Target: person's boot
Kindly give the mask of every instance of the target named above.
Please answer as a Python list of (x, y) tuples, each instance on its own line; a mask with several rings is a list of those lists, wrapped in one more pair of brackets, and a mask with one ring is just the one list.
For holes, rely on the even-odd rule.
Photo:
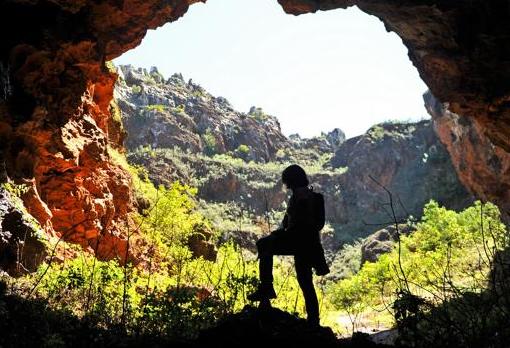
[(322, 327), (320, 325), (320, 318), (318, 317), (308, 317), (307, 319), (307, 323), (309, 327), (314, 329)]
[(272, 284), (260, 284), (257, 289), (256, 291), (247, 295), (247, 299), (251, 301), (261, 301), (268, 302), (266, 301), (272, 299), (276, 298), (276, 294)]

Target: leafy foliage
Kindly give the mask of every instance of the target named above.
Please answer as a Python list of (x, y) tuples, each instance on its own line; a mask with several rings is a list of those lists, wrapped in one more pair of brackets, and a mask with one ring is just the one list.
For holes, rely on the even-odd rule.
[(159, 104), (151, 104), (153, 105), (148, 105), (146, 106), (146, 110), (152, 111), (152, 110), (160, 112), (160, 113), (163, 112), (168, 109), (168, 106)]
[[(62, 242), (65, 251), (61, 263), (53, 262), (41, 265), (37, 272), (14, 282), (11, 293), (29, 293), (37, 298), (45, 298), (51, 313), (68, 313), (70, 323), (69, 330), (90, 330), (114, 332), (120, 328), (124, 335), (159, 337), (164, 340), (194, 338), (201, 329), (211, 325), (227, 314), (240, 310), (249, 303), (246, 298), (247, 294), (254, 290), (258, 280), (257, 274), (258, 264), (253, 254), (228, 241), (219, 246), (216, 260), (212, 261), (193, 256), (187, 244), (190, 236), (212, 228), (210, 223), (197, 209), (195, 198), (196, 189), (176, 182), (169, 187), (156, 187), (147, 180), (145, 170), (127, 165), (124, 156), (110, 148), (112, 159), (131, 173), (137, 196), (146, 200), (147, 205), (141, 213), (133, 217), (145, 244), (145, 251), (137, 265), (130, 263), (120, 264), (116, 261), (102, 261), (78, 247)], [(288, 311), (304, 313), (304, 305), (292, 265), (288, 259), (280, 259), (275, 264), (275, 287), (279, 295), (274, 305)], [(49, 344), (53, 346), (66, 346), (71, 341), (67, 331), (52, 328), (33, 337), (35, 345)], [(42, 322), (46, 322), (45, 316), (50, 314), (41, 309)], [(53, 320), (47, 325), (56, 325)]]
[(210, 129), (207, 129), (205, 133), (201, 135), (204, 146), (204, 150), (205, 154), (210, 156), (214, 155), (217, 151), (217, 143), (216, 139), (214, 135), (211, 131)]
[[(339, 282), (331, 287), (332, 302), (337, 308), (347, 312), (355, 319), (369, 306), (378, 310), (387, 310), (391, 312), (404, 333), (411, 332), (415, 335), (428, 335), (420, 329), (418, 324), (428, 313), (437, 312), (434, 308), (446, 308), (451, 302), (464, 303), (464, 319), (458, 311), (453, 317), (451, 311), (447, 316), (451, 322), (442, 322), (441, 325), (451, 324), (463, 320), (467, 322), (474, 319), (467, 316), (473, 308), (468, 311), (467, 299), (492, 287), (489, 275), (494, 266), (494, 256), (508, 247), (508, 233), (499, 218), (499, 211), (494, 205), (477, 202), (472, 206), (459, 213), (441, 207), (435, 202), (431, 201), (424, 209), (424, 215), (415, 232), (408, 236), (401, 236), (400, 241), (390, 253), (383, 255), (374, 263), (365, 263), (357, 274)], [(408, 343), (417, 341), (409, 339)], [(459, 343), (460, 337), (454, 340)]]
[(132, 93), (136, 94), (140, 94), (142, 91), (142, 87), (138, 85), (132, 85), (131, 89)]

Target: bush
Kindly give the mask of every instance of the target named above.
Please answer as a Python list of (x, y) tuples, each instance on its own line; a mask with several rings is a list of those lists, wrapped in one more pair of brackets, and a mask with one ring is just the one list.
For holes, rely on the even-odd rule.
[(132, 85), (131, 88), (132, 93), (136, 94), (140, 94), (142, 91), (142, 87), (138, 85)]
[(168, 106), (163, 105), (159, 104), (156, 104), (152, 105), (148, 105), (146, 106), (146, 110), (150, 111), (154, 110), (159, 112), (161, 113), (168, 109)]
[(215, 135), (212, 133), (210, 129), (207, 129), (205, 133), (201, 136), (202, 138), (204, 149), (204, 153), (209, 156), (211, 156), (217, 153), (217, 143)]
[[(407, 344), (416, 344), (416, 337), (420, 337), (420, 346), (424, 347), (436, 344), (449, 344), (447, 341), (437, 342), (438, 337), (432, 338), (431, 333), (447, 332), (450, 340), (455, 335), (455, 343), (462, 345), (469, 341), (480, 342), (472, 334), (486, 324), (476, 324), (485, 317), (495, 316), (494, 310), (484, 314), (479, 307), (486, 296), (479, 295), (494, 287), (491, 274), (497, 254), (508, 247), (508, 233), (500, 220), (498, 208), (490, 203), (484, 204), (479, 202), (459, 213), (445, 209), (432, 201), (425, 206), (423, 217), (415, 232), (408, 236), (401, 236), (400, 241), (389, 254), (384, 254), (374, 263), (365, 263), (357, 274), (332, 286), (332, 302), (338, 309), (356, 313), (363, 304), (382, 309), (391, 309), (387, 304), (394, 303), (392, 312)], [(481, 302), (466, 300), (474, 297), (478, 298)], [(471, 326), (469, 333), (463, 330), (467, 325)], [(424, 320), (434, 312), (434, 317)], [(456, 332), (455, 326), (462, 330)], [(438, 315), (441, 311), (443, 320)], [(462, 337), (471, 335), (469, 339)]]
[(267, 120), (270, 117), (266, 114), (265, 114), (261, 107), (252, 107), (251, 108), (248, 114), (251, 118), (252, 117), (259, 122), (263, 122)]

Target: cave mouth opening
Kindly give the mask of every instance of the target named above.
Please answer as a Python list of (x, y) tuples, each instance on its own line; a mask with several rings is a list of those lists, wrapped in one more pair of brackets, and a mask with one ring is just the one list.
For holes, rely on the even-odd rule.
[[(262, 228), (269, 230), (266, 212), (281, 209), (287, 198), (279, 183), (282, 170), (290, 163), (302, 164), (323, 191), (327, 191), (330, 206), (325, 209), (335, 224), (334, 233), (342, 236), (331, 243), (337, 247), (374, 232), (377, 224), (384, 220), (385, 212), (377, 203), (386, 198), (382, 189), (366, 175), (371, 174), (397, 193), (404, 192), (401, 197), (412, 215), (420, 217), (424, 205), (433, 197), (442, 202), (452, 200), (451, 207), (462, 208), (469, 199), (454, 173), (446, 151), (427, 120), (414, 123), (425, 116), (422, 93), (427, 89), (407, 56), (407, 49), (396, 34), (386, 32), (380, 21), (355, 7), (293, 17), (283, 13), (276, 2), (237, 1), (228, 0), (193, 5), (183, 19), (150, 32), (140, 46), (114, 60), (121, 77), (116, 93), (128, 133), (126, 145), (130, 162), (147, 168), (151, 180), (168, 188), (177, 179), (198, 188), (198, 198), (215, 207), (202, 209), (225, 220), (235, 220), (245, 207), (253, 213), (253, 221), (243, 221), (244, 226), (262, 222)], [(360, 146), (343, 138), (337, 143), (331, 142), (329, 130), (338, 127), (351, 139), (361, 139)], [(438, 162), (446, 165), (427, 177), (427, 171)], [(373, 215), (369, 225), (363, 220), (367, 210)], [(453, 188), (447, 192), (438, 192), (435, 186)], [(291, 133), (304, 133), (306, 138), (294, 137)], [(358, 236), (351, 235), (349, 230), (362, 231)], [(344, 151), (337, 151), (345, 141)], [(286, 145), (292, 150), (282, 152)], [(238, 206), (227, 206), (232, 201)]]
[[(396, 33), (388, 33), (379, 19), (353, 7), (297, 16), (285, 14), (276, 1), (212, 1), (194, 4), (182, 19), (149, 32), (139, 46), (114, 60), (122, 79), (115, 91), (128, 133), (126, 143), (129, 161), (148, 168), (150, 178), (158, 185), (171, 186), (173, 181), (180, 180), (198, 188), (198, 198), (214, 205), (226, 221), (240, 212), (235, 210), (244, 204), (253, 214), (253, 221), (262, 221), (267, 210), (281, 210), (287, 197), (279, 184), (281, 172), (289, 163), (299, 163), (318, 183), (319, 189), (328, 190), (329, 200), (327, 210), (335, 224), (335, 233), (343, 236), (332, 242), (337, 246), (357, 239), (348, 230), (360, 230), (363, 237), (375, 231), (375, 227), (364, 224), (361, 206), (368, 206), (374, 217), (369, 223), (384, 221), (384, 211), (369, 194), (358, 199), (359, 207), (352, 208), (348, 203), (366, 187), (377, 192), (378, 199), (383, 200), (385, 192), (367, 177), (369, 172), (408, 201), (413, 216), (420, 216), (425, 203), (433, 197), (440, 201), (455, 200), (450, 206), (461, 208), (469, 200), (455, 176), (436, 171), (432, 179), (412, 171), (416, 168), (434, 166), (433, 161), (446, 161), (446, 171), (454, 172), (445, 149), (435, 135), (423, 104), (423, 94), (427, 89), (408, 57), (406, 48)], [(322, 169), (339, 182), (335, 186), (320, 181)], [(445, 194), (434, 189), (434, 185), (456, 188)], [(360, 146), (349, 143), (347, 139), (361, 139)], [(420, 187), (421, 193), (413, 192), (413, 186)], [(225, 207), (230, 202), (236, 203), (237, 207)]]
[(182, 19), (148, 32), (142, 43), (114, 60), (115, 65), (128, 64), (150, 70), (153, 65), (167, 78), (177, 72), (199, 84), (213, 95), (225, 97), (238, 110), (245, 112), (255, 105), (279, 119), (284, 135), (297, 134), (307, 137), (317, 136), (338, 127), (344, 131), (348, 138), (362, 134), (373, 125), (385, 121), (414, 121), (429, 117), (423, 105), (422, 95), (427, 89), (408, 57), (406, 47), (395, 33), (386, 31), (383, 24), (377, 17), (369, 15), (355, 7), (325, 11), (297, 16), (286, 15), (276, 1), (234, 0), (212, 1), (192, 5)]

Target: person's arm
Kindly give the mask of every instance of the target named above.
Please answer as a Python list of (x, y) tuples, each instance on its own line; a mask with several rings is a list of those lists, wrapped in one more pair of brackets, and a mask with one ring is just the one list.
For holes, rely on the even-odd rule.
[(284, 234), (286, 229), (288, 225), (288, 217), (287, 212), (286, 212), (279, 228), (271, 232), (272, 235), (280, 235)]
[(289, 205), (288, 213), (289, 217), (285, 229), (285, 233), (289, 233), (296, 237), (302, 236), (306, 233), (308, 233), (313, 230), (313, 223), (314, 219), (313, 214), (313, 203), (311, 199), (299, 199), (301, 200), (296, 200)]

